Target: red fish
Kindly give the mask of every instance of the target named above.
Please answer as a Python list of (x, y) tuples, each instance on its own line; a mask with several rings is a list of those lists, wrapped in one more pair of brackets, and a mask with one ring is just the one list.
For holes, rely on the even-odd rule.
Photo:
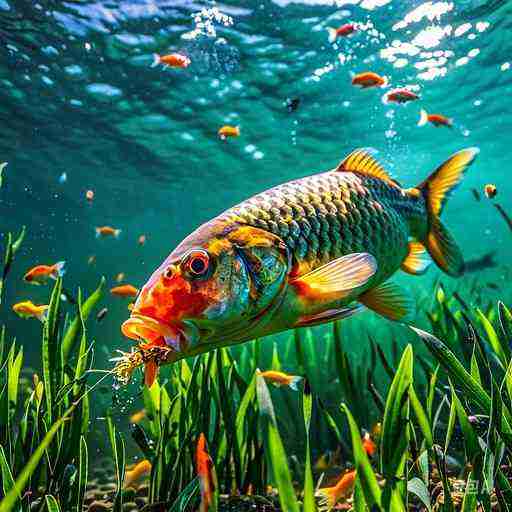
[(190, 65), (191, 61), (187, 56), (177, 53), (170, 54), (161, 56), (157, 54), (153, 54), (153, 62), (151, 67), (155, 67), (162, 64), (168, 67), (181, 68), (185, 68)]
[(441, 114), (428, 114), (424, 109), (420, 109), (420, 118), (417, 124), (419, 126), (423, 126), (429, 122), (433, 124), (436, 127), (444, 126), (449, 127), (453, 127), (453, 120)]
[(122, 297), (135, 297), (138, 295), (139, 291), (137, 288), (132, 285), (129, 284), (118, 286), (111, 288), (110, 292), (113, 296), (114, 295)]
[(401, 88), (399, 89), (394, 89), (386, 93), (384, 97), (386, 102), (393, 102), (401, 104), (417, 100), (419, 99), (419, 95), (405, 88)]
[(381, 87), (386, 86), (388, 82), (386, 77), (384, 77), (373, 72), (364, 72), (356, 75), (352, 78), (352, 85), (358, 86), (362, 88)]
[(35, 285), (43, 284), (47, 282), (49, 278), (56, 279), (64, 275), (65, 271), (64, 267), (65, 265), (65, 261), (60, 261), (53, 265), (38, 265), (32, 268), (25, 274), (24, 279), (25, 281)]
[(337, 28), (327, 27), (328, 35), (328, 39), (330, 43), (334, 43), (338, 37), (346, 37), (354, 33), (357, 29), (355, 23), (349, 23), (341, 25)]
[(201, 433), (198, 442), (196, 450), (196, 469), (200, 483), (201, 497), (200, 512), (208, 512), (209, 508), (214, 504), (217, 487), (217, 480), (214, 465), (208, 451), (206, 439), (203, 433)]
[(344, 473), (334, 487), (320, 488), (317, 492), (327, 506), (328, 510), (331, 510), (340, 500), (345, 500), (351, 496), (355, 484), (356, 474), (356, 470), (351, 470)]
[(370, 434), (366, 433), (363, 438), (362, 441), (363, 447), (369, 457), (372, 457), (375, 453), (377, 449), (376, 445), (371, 438)]
[(116, 238), (118, 238), (121, 232), (121, 230), (120, 229), (116, 229), (110, 226), (100, 226), (102, 227), (97, 227), (95, 228), (96, 238), (103, 237), (112, 236)]

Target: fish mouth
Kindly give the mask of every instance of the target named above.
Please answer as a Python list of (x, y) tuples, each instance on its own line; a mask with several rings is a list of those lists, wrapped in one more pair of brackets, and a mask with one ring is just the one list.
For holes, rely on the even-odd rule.
[(121, 331), (125, 337), (141, 342), (141, 349), (148, 349), (154, 347), (162, 347), (170, 349), (176, 353), (185, 353), (197, 337), (196, 332), (189, 323), (170, 324), (154, 318), (136, 313), (132, 313), (129, 319), (122, 324)]

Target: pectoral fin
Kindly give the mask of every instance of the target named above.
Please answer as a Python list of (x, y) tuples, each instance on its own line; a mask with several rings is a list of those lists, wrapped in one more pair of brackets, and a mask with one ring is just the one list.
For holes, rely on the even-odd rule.
[(364, 310), (363, 305), (356, 305), (354, 306), (336, 309), (330, 309), (317, 314), (307, 315), (301, 317), (299, 321), (295, 325), (295, 327), (301, 327), (312, 326), (337, 320), (345, 319)]
[(415, 275), (420, 275), (426, 272), (432, 262), (427, 250), (423, 244), (419, 242), (411, 241), (409, 244), (409, 253), (401, 265), (401, 269), (406, 272)]
[(291, 281), (290, 284), (296, 287), (299, 295), (312, 298), (322, 298), (322, 296), (332, 296), (337, 299), (342, 298), (350, 293), (350, 291), (363, 285), (374, 275), (377, 269), (377, 263), (374, 257), (368, 253), (354, 253), (336, 259), (318, 268)]
[(399, 286), (390, 282), (381, 284), (377, 287), (370, 290), (360, 296), (358, 300), (363, 304), (377, 313), (391, 320), (407, 323), (411, 321), (415, 316), (416, 305), (412, 298)]

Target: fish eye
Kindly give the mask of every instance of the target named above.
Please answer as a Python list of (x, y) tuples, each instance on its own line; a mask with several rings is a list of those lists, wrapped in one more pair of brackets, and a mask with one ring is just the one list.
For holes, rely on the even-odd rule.
[(173, 277), (174, 271), (173, 266), (171, 265), (164, 270), (163, 274), (162, 274), (165, 279), (170, 279)]
[(209, 267), (209, 255), (204, 251), (192, 251), (188, 256), (186, 264), (186, 268), (192, 276), (200, 276), (204, 275), (207, 271)]

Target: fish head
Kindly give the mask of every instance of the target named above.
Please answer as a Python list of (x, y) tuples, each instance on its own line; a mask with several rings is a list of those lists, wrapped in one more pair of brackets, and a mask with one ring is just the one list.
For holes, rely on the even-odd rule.
[(171, 253), (152, 275), (141, 291), (133, 307), (130, 318), (123, 323), (122, 331), (125, 336), (143, 343), (142, 347), (164, 347), (168, 354), (159, 364), (170, 363), (187, 356), (198, 354), (223, 345), (235, 343), (251, 339), (255, 327), (283, 293), (290, 267), (290, 259), (287, 248), (280, 238), (265, 230), (235, 223), (214, 219), (191, 234)]

